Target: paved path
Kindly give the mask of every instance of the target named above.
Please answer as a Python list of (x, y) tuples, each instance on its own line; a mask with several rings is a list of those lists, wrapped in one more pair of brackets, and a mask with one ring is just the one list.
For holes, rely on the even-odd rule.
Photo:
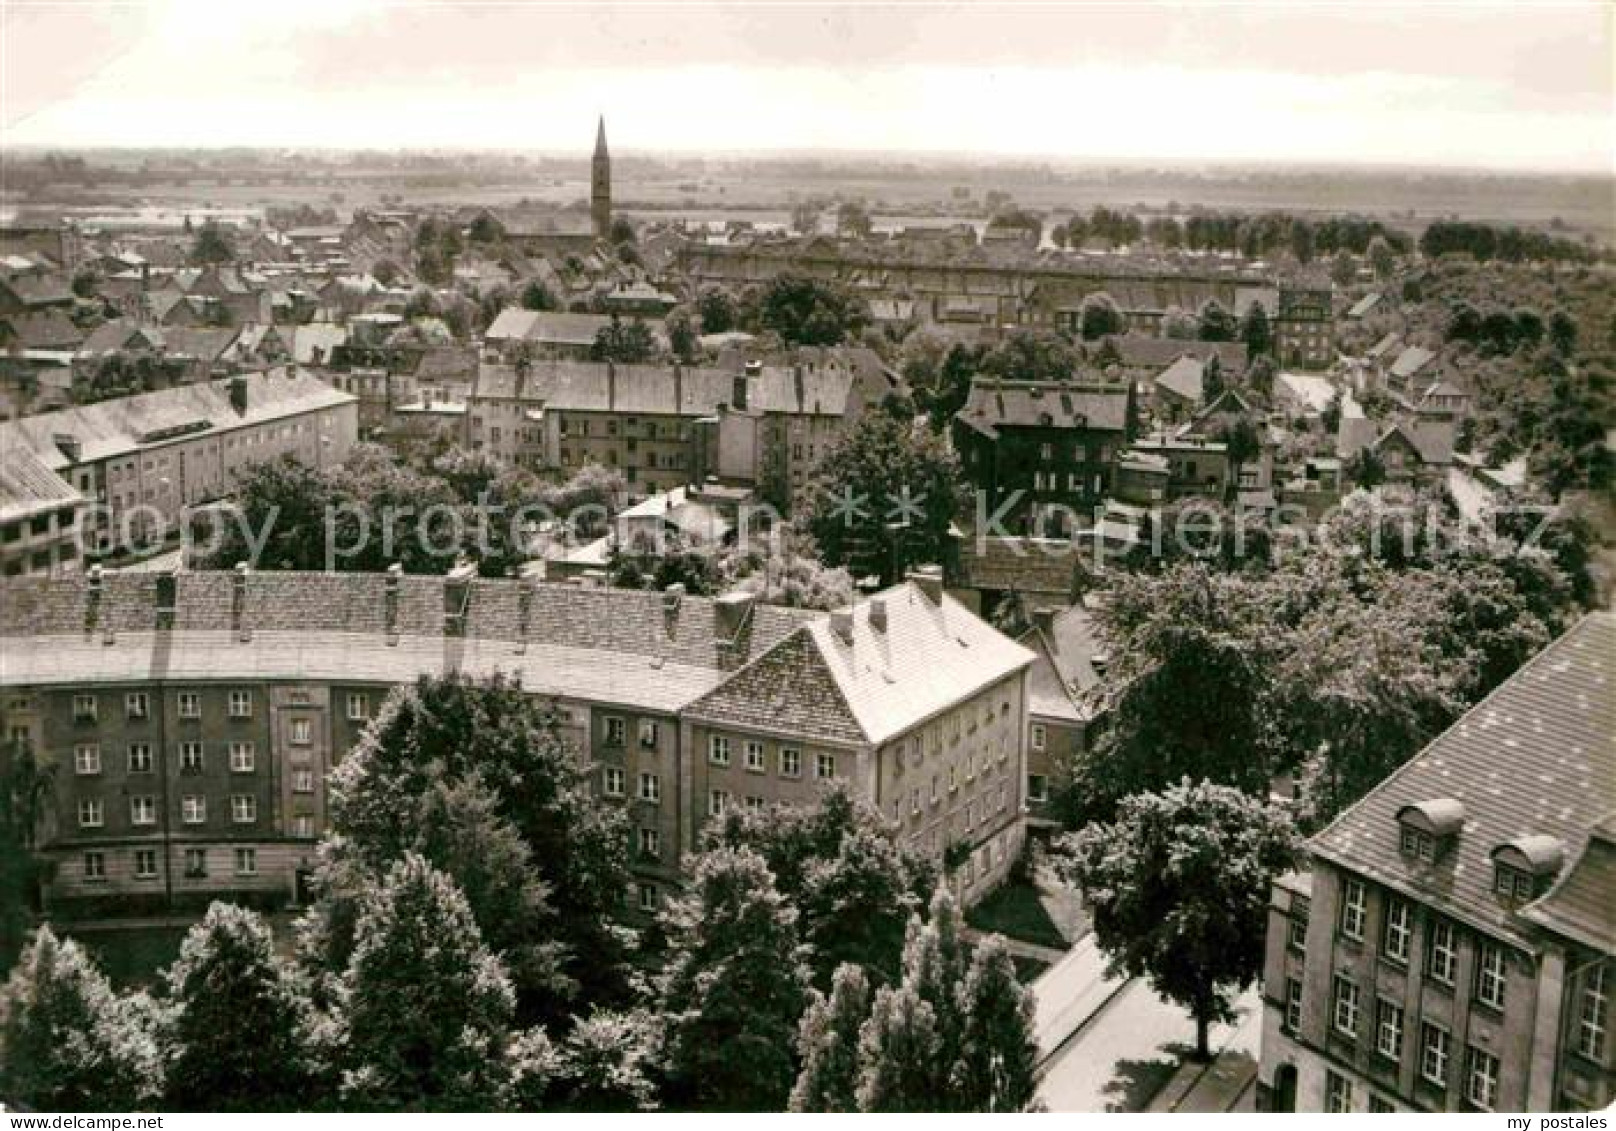
[(1215, 1056), (1211, 1064), (1185, 1060), (1168, 1084), (1152, 1100), (1147, 1110), (1153, 1112), (1178, 1112), (1219, 1113), (1240, 1110), (1251, 1110), (1260, 1044), (1262, 1013), (1260, 993), (1254, 987), (1236, 1001), (1237, 1020), (1231, 1028), (1214, 1027), (1211, 1043)]
[(1043, 1058), (1049, 1059), (1125, 985), (1126, 979), (1105, 977), (1105, 961), (1099, 952), (1091, 932), (1032, 983), (1036, 1003), (1035, 1032)]
[(1011, 955), (1037, 960), (1047, 965), (1053, 965), (1064, 959), (1070, 952), (1032, 943), (994, 932), (986, 932), (965, 926), (961, 931), (962, 937), (971, 942), (975, 943), (991, 935), (996, 935)]

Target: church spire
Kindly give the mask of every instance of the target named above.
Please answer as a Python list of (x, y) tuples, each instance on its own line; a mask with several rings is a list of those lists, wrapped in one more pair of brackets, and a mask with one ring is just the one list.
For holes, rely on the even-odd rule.
[(600, 115), (598, 119), (597, 135), (594, 151), (596, 158), (609, 157), (604, 122), (604, 116)]
[(603, 114), (598, 121), (596, 144), (592, 161), (591, 194), (590, 198), (592, 225), (596, 239), (609, 239), (611, 226), (611, 184), (610, 159), (607, 146)]

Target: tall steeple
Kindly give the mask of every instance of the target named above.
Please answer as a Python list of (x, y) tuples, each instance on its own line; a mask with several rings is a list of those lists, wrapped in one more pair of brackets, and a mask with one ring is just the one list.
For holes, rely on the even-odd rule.
[(598, 239), (609, 239), (612, 218), (610, 158), (608, 150), (603, 115), (598, 122), (596, 142), (592, 161), (591, 212), (594, 231)]

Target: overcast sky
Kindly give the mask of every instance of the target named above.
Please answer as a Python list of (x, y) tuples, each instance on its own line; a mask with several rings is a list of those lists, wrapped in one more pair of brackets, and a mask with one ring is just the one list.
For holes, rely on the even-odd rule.
[(146, 4), (4, 2), (1, 118), (7, 145), (145, 145), (472, 146), (535, 150), (588, 149), (597, 112), (607, 116), (613, 149), (706, 152), (807, 148), (1012, 154), (1076, 160), (1370, 162), (1611, 172), (1616, 124), (1611, 5), (1229, 3), (1165, 7), (1109, 4), (1017, 5), (576, 5), (372, 3), (364, 0), (176, 0)]

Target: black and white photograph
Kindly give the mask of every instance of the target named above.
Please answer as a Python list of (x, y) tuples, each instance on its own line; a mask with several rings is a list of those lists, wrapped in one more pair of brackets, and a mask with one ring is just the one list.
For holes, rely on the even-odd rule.
[(337, 1131), (372, 1113), (549, 1115), (1035, 1113), (1207, 1120), (1261, 1113), (1481, 1115), (1499, 1131), (1608, 1128), (1616, 1077), (1616, 10), (1607, 3), (603, 0), (0, 0), (0, 1128), (199, 1131), (212, 1113), (295, 1113)]

